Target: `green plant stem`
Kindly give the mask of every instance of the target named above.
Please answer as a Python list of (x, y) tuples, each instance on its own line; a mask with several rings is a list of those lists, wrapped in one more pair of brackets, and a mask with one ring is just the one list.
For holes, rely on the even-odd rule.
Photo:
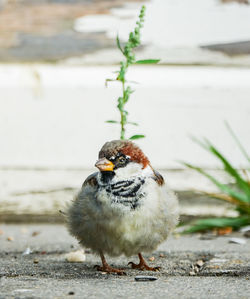
[(124, 105), (125, 89), (125, 83), (123, 79), (122, 81), (122, 86), (123, 96), (122, 109), (120, 111), (121, 118), (120, 122), (121, 126), (121, 130), (120, 139), (123, 140), (125, 139), (125, 128), (124, 113)]
[[(159, 62), (159, 59), (154, 59), (142, 60), (136, 61), (134, 50), (136, 48), (140, 45), (141, 41), (140, 40), (140, 33), (143, 26), (145, 13), (145, 6), (142, 6), (140, 12), (139, 17), (134, 30), (130, 32), (128, 40), (123, 48), (117, 35), (116, 41), (118, 49), (119, 49), (126, 60), (120, 61), (120, 70), (116, 73), (118, 73), (116, 79), (107, 79), (106, 84), (110, 81), (120, 81), (122, 85), (122, 96), (118, 97), (118, 103), (117, 107), (120, 113), (120, 122), (115, 120), (111, 120), (107, 121), (109, 123), (120, 124), (120, 139), (124, 141), (126, 132), (125, 128), (127, 124), (129, 124), (137, 126), (138, 124), (135, 122), (128, 121), (128, 111), (125, 110), (125, 106), (129, 99), (131, 94), (134, 92), (128, 84), (127, 85), (126, 74), (129, 66), (137, 63), (140, 64), (154, 64)], [(145, 136), (141, 134), (137, 134), (130, 137), (129, 139), (135, 139), (144, 138)]]

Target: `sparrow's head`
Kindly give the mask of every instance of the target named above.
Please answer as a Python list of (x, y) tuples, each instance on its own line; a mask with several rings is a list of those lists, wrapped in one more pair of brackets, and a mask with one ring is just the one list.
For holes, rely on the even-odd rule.
[(123, 168), (130, 164), (135, 164), (139, 165), (140, 169), (145, 169), (149, 165), (149, 161), (140, 148), (132, 142), (127, 140), (114, 140), (104, 144), (99, 153), (99, 159), (95, 165), (100, 171), (115, 171), (121, 168)]

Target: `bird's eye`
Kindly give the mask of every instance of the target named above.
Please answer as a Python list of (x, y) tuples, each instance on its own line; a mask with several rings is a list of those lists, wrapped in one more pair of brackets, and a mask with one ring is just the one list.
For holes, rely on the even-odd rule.
[(127, 160), (123, 157), (120, 157), (119, 160), (119, 162), (123, 163)]

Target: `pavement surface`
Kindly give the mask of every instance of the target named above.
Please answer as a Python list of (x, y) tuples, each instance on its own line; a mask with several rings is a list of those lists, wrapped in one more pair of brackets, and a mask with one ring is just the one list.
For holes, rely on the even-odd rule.
[[(137, 261), (136, 257), (127, 258), (123, 257), (115, 258), (107, 257), (107, 261), (114, 266), (122, 268), (126, 271), (127, 276), (120, 276), (98, 272), (94, 268), (95, 264), (100, 264), (100, 259), (89, 251), (85, 249), (86, 261), (81, 263), (70, 263), (65, 260), (65, 254), (79, 249), (76, 239), (70, 237), (64, 225), (6, 225), (2, 224), (0, 234), (0, 298), (126, 298), (249, 298), (250, 288), (250, 254), (249, 249), (250, 239), (245, 238), (239, 233), (234, 236), (244, 240), (245, 244), (234, 244), (228, 242), (232, 235), (218, 237), (211, 235), (173, 236), (166, 242), (159, 247), (157, 251), (150, 255), (144, 255), (150, 265), (161, 266), (161, 272), (147, 272), (132, 270), (127, 266), (128, 261)], [(135, 277), (139, 275), (156, 277), (155, 281), (136, 282)], [(22, 254), (28, 249), (32, 250), (30, 254)]]

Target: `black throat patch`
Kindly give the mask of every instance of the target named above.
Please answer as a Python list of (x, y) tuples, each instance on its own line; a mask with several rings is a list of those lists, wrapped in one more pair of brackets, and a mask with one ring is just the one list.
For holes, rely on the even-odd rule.
[(111, 181), (115, 175), (116, 174), (112, 171), (102, 171), (101, 174), (101, 182), (105, 185), (110, 184)]
[(124, 180), (109, 184), (105, 186), (105, 189), (111, 196), (112, 203), (122, 204), (131, 208), (132, 209), (136, 209), (140, 204), (140, 200), (144, 195), (142, 191), (141, 190), (142, 185), (145, 183), (145, 179), (141, 177), (137, 177), (129, 180)]

